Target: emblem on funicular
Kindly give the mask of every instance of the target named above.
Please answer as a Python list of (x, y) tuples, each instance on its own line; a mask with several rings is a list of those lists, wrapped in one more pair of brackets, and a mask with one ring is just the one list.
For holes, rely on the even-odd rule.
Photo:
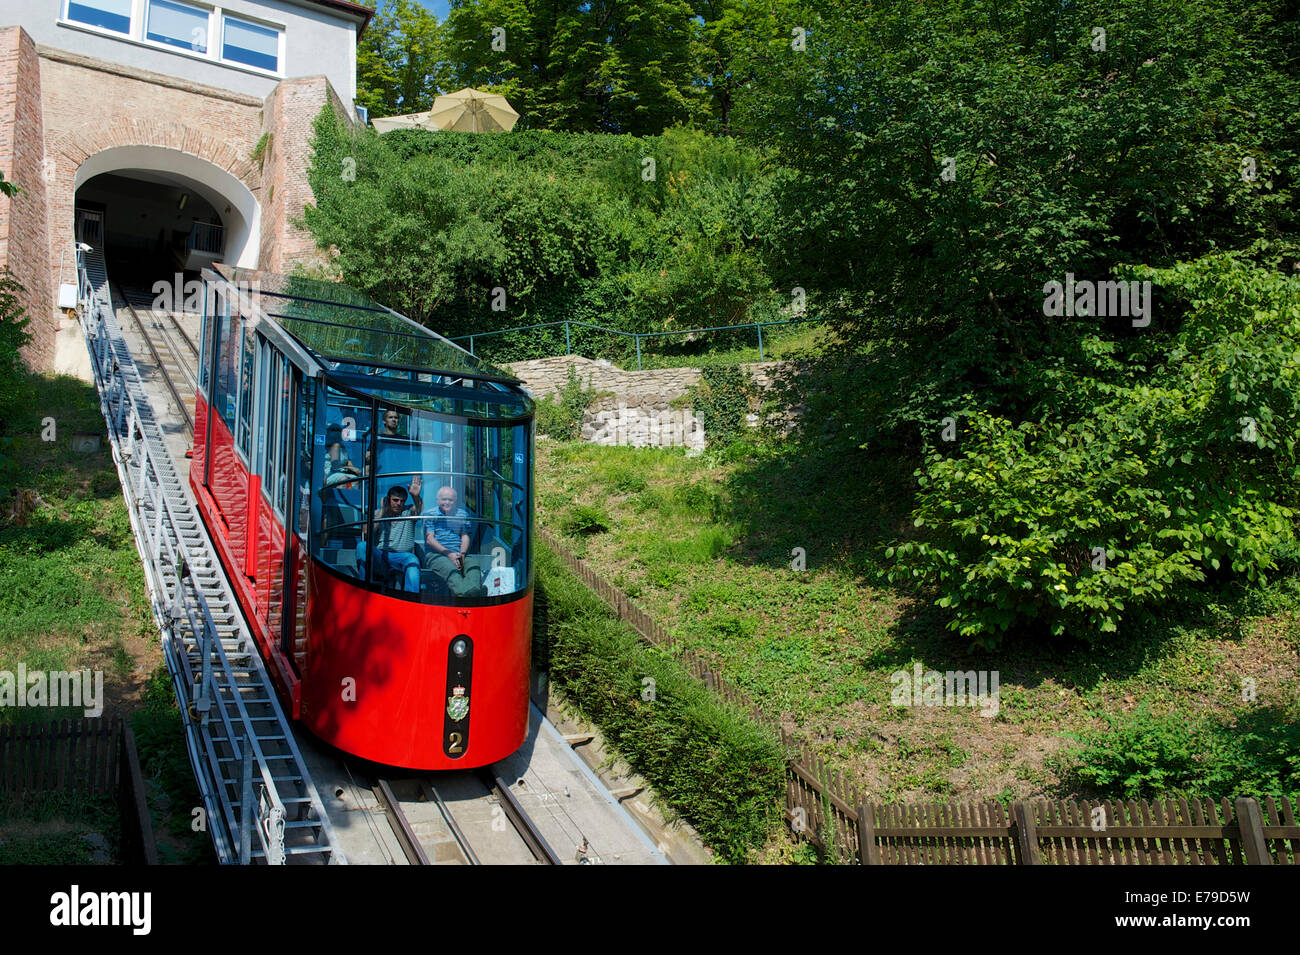
[(448, 698), (447, 709), (448, 715), (452, 721), (459, 722), (465, 719), (469, 711), (470, 701), (463, 686), (453, 687), (452, 696)]

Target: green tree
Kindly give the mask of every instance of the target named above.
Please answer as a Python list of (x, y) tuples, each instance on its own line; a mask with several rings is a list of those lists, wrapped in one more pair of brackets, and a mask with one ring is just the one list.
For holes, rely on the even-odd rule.
[(438, 95), (451, 91), (452, 74), (444, 52), (443, 27), (431, 12), (414, 0), (385, 0), (357, 45), (357, 104), (368, 109), (373, 118), (428, 110)]
[[(659, 137), (602, 136), (526, 131), (503, 136), (406, 130), (379, 135), (349, 132), (327, 112), (318, 118), (310, 179), (316, 199), (305, 218), (322, 247), (336, 246), (345, 280), (447, 336), (568, 319), (640, 332), (740, 323), (770, 312), (769, 284), (751, 238), (766, 218), (760, 156), (735, 140), (712, 138), (697, 130), (674, 129)], [(644, 157), (657, 159), (657, 176), (649, 181), (642, 176)], [(504, 292), (504, 309), (493, 308), (496, 288)]]
[(710, 130), (728, 136), (732, 129), (732, 114), (739, 100), (747, 95), (763, 95), (764, 91), (755, 87), (759, 74), (756, 64), (769, 55), (779, 55), (782, 50), (789, 50), (797, 29), (807, 22), (804, 5), (790, 0), (690, 0), (695, 17), (695, 57), (700, 73), (699, 82), (707, 89), (711, 102)]
[(447, 19), (448, 49), (459, 85), (488, 89), (504, 95), (521, 115), (521, 128), (648, 134), (658, 133), (674, 123), (689, 123), (708, 115), (707, 92), (700, 86), (693, 39), (698, 31), (687, 0), (654, 0), (633, 3), (626, 0), (592, 0), (583, 3), (543, 0), (529, 5), (519, 0), (479, 0), (454, 3)]
[(1043, 284), (1068, 273), (1099, 280), (1124, 263), (1167, 265), (1223, 248), (1248, 249), (1263, 264), (1289, 264), (1297, 257), (1295, 175), (1300, 155), (1300, 72), (1294, 69), (1299, 31), (1286, 3), (1275, 0), (1122, 0), (1118, 2), (1015, 0), (992, 5), (953, 0), (888, 0), (881, 4), (811, 16), (805, 53), (770, 46), (756, 61), (762, 95), (745, 96), (736, 123), (747, 139), (775, 150), (776, 161), (789, 168), (765, 252), (776, 283), (807, 288), (812, 302), (834, 306), (853, 340), (875, 356), (859, 374), (874, 381), (850, 406), (859, 443), (870, 425), (913, 436), (954, 410), (961, 394), (1012, 419), (1031, 412), (1040, 391), (1031, 384), (1043, 367), (1075, 361), (1079, 339), (1097, 329), (1095, 318), (1044, 319)]

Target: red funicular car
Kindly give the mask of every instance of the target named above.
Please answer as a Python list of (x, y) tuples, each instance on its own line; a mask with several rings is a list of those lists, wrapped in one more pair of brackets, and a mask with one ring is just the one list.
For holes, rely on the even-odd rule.
[(488, 765), (516, 751), (526, 734), (532, 614), (532, 518), (533, 404), (518, 380), (487, 365), (454, 344), (343, 285), (221, 266), (202, 272), (206, 288), (191, 484), (208, 529), (287, 708), (319, 737), (341, 749), (378, 762), (419, 770)]

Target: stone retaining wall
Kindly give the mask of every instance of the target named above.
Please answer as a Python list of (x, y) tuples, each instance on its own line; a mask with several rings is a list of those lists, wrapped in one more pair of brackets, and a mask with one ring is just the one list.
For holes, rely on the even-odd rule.
[[(535, 397), (556, 396), (567, 382), (569, 367), (573, 368), (582, 386), (609, 393), (597, 399), (587, 411), (582, 424), (583, 441), (605, 445), (654, 446), (682, 446), (696, 450), (704, 448), (705, 436), (698, 420), (689, 408), (673, 407), (674, 401), (682, 397), (701, 379), (701, 369), (685, 367), (641, 370), (625, 370), (605, 360), (593, 360), (577, 354), (511, 363), (503, 366), (524, 381), (525, 386)], [(768, 387), (779, 361), (741, 364), (760, 389)], [(750, 424), (756, 423), (758, 416), (750, 415)]]

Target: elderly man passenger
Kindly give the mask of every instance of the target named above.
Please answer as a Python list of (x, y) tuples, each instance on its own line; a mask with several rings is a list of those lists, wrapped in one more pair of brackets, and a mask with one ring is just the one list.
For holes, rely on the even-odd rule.
[(482, 586), (482, 572), (477, 566), (466, 571), (466, 557), (473, 528), (471, 516), (467, 510), (457, 506), (457, 492), (449, 486), (443, 486), (437, 491), (437, 508), (427, 512), (424, 524), (426, 551), (424, 566), (433, 571), (445, 581), (450, 592), (456, 596), (484, 596), (487, 590)]

